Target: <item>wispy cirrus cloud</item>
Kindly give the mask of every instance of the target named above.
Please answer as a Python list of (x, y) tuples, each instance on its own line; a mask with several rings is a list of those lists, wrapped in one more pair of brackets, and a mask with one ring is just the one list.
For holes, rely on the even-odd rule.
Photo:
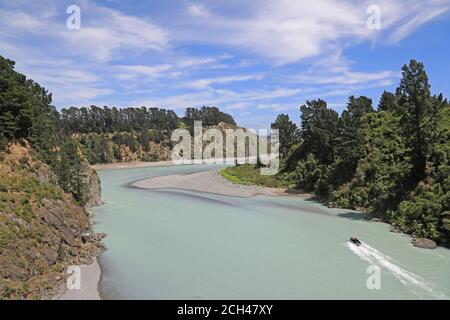
[(343, 70), (343, 71), (325, 74), (309, 74), (307, 73), (293, 78), (296, 82), (300, 83), (317, 84), (335, 84), (344, 85), (372, 83), (378, 82), (380, 86), (385, 84), (387, 80), (388, 81), (396, 79), (400, 77), (400, 73), (391, 71), (369, 72), (356, 72), (348, 70)]
[(214, 84), (225, 84), (233, 82), (240, 82), (252, 80), (261, 80), (263, 77), (263, 75), (233, 75), (229, 76), (219, 77), (215, 78), (201, 79), (189, 81), (181, 85), (188, 87), (198, 89), (204, 89), (209, 87)]
[[(169, 40), (167, 31), (145, 19), (140, 19), (109, 8), (99, 6), (89, 1), (82, 1), (81, 8), (83, 13), (82, 28), (78, 30), (68, 30), (64, 20), (57, 19), (56, 15), (38, 15), (34, 12), (24, 12), (20, 10), (0, 10), (0, 26), (10, 32), (4, 33), (4, 37), (20, 38), (27, 34), (31, 34), (39, 38), (53, 40), (52, 46), (60, 46), (66, 55), (78, 54), (80, 58), (89, 57), (101, 62), (106, 62), (122, 51), (126, 52), (151, 50), (160, 51), (167, 49)], [(47, 41), (41, 45), (46, 46)]]
[(139, 76), (144, 76), (149, 79), (154, 79), (162, 76), (166, 74), (165, 71), (171, 70), (173, 67), (168, 64), (163, 64), (161, 65), (155, 65), (151, 66), (145, 65), (124, 65), (116, 66), (118, 73), (116, 77), (122, 80), (128, 80), (133, 79)]
[[(450, 10), (450, 2), (446, 0), (380, 0), (375, 2), (371, 1), (295, 0), (281, 0), (277, 1), (265, 0), (255, 2), (243, 0), (233, 4), (242, 9), (244, 13), (236, 17), (210, 10), (207, 6), (199, 3), (189, 5), (187, 11), (190, 16), (195, 16), (196, 21), (192, 21), (193, 28), (180, 33), (182, 40), (204, 41), (242, 47), (273, 59), (278, 63), (289, 63), (333, 52), (362, 41), (373, 40), (382, 41), (382, 37), (388, 36), (391, 42), (398, 42), (414, 32), (417, 28)], [(368, 18), (367, 9), (371, 5), (378, 5), (381, 11), (381, 30), (371, 30), (367, 28), (366, 23)], [(208, 32), (198, 32), (203, 25), (208, 25)]]
[(426, 10), (414, 16), (408, 21), (398, 26), (391, 34), (389, 38), (391, 43), (398, 43), (410, 35), (418, 28), (424, 24), (432, 20), (437, 17), (442, 15), (450, 10), (450, 5), (446, 5), (434, 8), (430, 10)]

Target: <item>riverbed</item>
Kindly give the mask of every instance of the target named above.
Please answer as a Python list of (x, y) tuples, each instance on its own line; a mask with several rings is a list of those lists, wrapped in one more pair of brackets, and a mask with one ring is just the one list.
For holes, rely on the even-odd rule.
[[(107, 250), (99, 258), (102, 271), (100, 290), (103, 299), (448, 299), (450, 295), (450, 250), (440, 247), (434, 250), (419, 249), (411, 245), (409, 236), (390, 232), (389, 225), (367, 221), (361, 213), (343, 209), (331, 209), (304, 197), (261, 195), (250, 197), (225, 196), (213, 193), (175, 189), (142, 189), (131, 187), (130, 183), (158, 176), (206, 171), (219, 168), (211, 165), (194, 165), (139, 168), (99, 171), (104, 205), (94, 208), (95, 231), (108, 233), (104, 240)], [(358, 237), (364, 244), (358, 247), (347, 241), (352, 236)], [(379, 274), (379, 279), (372, 278)]]

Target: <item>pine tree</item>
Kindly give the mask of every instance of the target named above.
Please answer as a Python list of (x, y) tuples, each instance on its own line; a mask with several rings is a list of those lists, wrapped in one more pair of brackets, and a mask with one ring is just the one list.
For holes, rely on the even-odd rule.
[(357, 98), (351, 96), (347, 105), (347, 109), (343, 112), (339, 122), (339, 133), (337, 149), (339, 161), (336, 167), (336, 181), (333, 183), (340, 184), (349, 180), (350, 180), (354, 173), (358, 162), (364, 154), (364, 138), (361, 129), (363, 116), (374, 111), (372, 105), (372, 100), (363, 96)]
[(308, 101), (300, 107), (301, 115), (301, 138), (303, 139), (302, 150), (303, 158), (306, 159), (306, 156), (310, 153), (314, 154), (320, 163), (328, 165), (333, 163), (335, 159), (338, 133), (338, 123), (339, 115), (333, 110), (327, 108), (327, 103), (319, 98), (318, 100)]
[(279, 131), (280, 155), (282, 158), (286, 157), (290, 148), (299, 141), (299, 131), (295, 123), (290, 120), (288, 115), (284, 114), (277, 115), (277, 117), (275, 122), (271, 124), (271, 129), (278, 129)]
[(390, 111), (388, 112), (398, 113), (398, 106), (396, 97), (393, 93), (385, 91), (384, 91), (380, 99), (380, 100), (378, 108), (379, 111)]
[(425, 171), (427, 147), (427, 140), (430, 129), (428, 125), (429, 120), (428, 117), (431, 111), (430, 88), (427, 75), (423, 64), (412, 59), (409, 64), (402, 67), (402, 78), (399, 86), (396, 91), (396, 98), (398, 102), (398, 113), (401, 118), (401, 124), (403, 128), (404, 135), (408, 138), (408, 143), (411, 149), (411, 158), (413, 166), (411, 174), (411, 185), (423, 179), (425, 175)]
[(59, 164), (57, 168), (57, 172), (60, 184), (65, 191), (71, 194), (76, 201), (81, 205), (85, 205), (88, 199), (88, 187), (86, 183), (86, 171), (85, 164), (80, 154), (80, 147), (79, 143), (72, 139), (68, 139), (61, 148)]

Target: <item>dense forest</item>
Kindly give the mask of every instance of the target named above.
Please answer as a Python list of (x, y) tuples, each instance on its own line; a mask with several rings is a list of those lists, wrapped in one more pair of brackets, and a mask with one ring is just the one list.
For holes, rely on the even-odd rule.
[(173, 130), (180, 127), (185, 127), (192, 130), (195, 120), (202, 121), (204, 126), (216, 125), (222, 122), (235, 125), (235, 121), (230, 115), (220, 111), (217, 107), (187, 108), (184, 117), (179, 118), (174, 111), (165, 109), (141, 107), (119, 109), (115, 107), (103, 107), (91, 106), (87, 108), (72, 108), (60, 110), (60, 124), (65, 134), (74, 138), (83, 146), (83, 151), (88, 161), (92, 164), (99, 164), (127, 161), (148, 161), (169, 160), (171, 145), (170, 137)]
[(367, 211), (373, 216), (390, 223), (398, 230), (420, 237), (430, 238), (446, 245), (450, 245), (450, 105), (442, 95), (431, 95), (429, 81), (423, 64), (413, 60), (402, 68), (402, 78), (395, 92), (383, 92), (376, 110), (371, 99), (363, 96), (349, 98), (346, 109), (341, 115), (328, 107), (326, 102), (320, 99), (307, 102), (300, 107), (300, 128), (284, 114), (278, 116), (272, 127), (280, 129), (280, 151), (282, 159), (282, 167), (277, 179), (290, 182), (293, 187), (310, 192), (330, 205)]
[(88, 192), (87, 178), (88, 166), (80, 152), (80, 145), (65, 135), (63, 129), (60, 125), (59, 114), (51, 103), (53, 97), (43, 87), (14, 70), (14, 62), (0, 56), (0, 153), (8, 152), (7, 143), (30, 141), (40, 160), (51, 166), (57, 176), (61, 187), (67, 192), (71, 194), (78, 203), (82, 205), (86, 204)]

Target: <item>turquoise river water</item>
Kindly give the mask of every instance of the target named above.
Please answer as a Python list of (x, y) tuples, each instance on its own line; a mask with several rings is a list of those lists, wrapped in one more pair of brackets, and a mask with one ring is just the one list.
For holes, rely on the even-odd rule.
[[(440, 247), (434, 250), (419, 249), (411, 245), (409, 236), (389, 232), (389, 225), (366, 221), (362, 215), (345, 209), (331, 209), (309, 200), (290, 196), (258, 196), (250, 198), (231, 197), (205, 193), (176, 190), (145, 190), (128, 187), (130, 182), (154, 176), (210, 170), (211, 166), (196, 165), (108, 170), (99, 171), (102, 184), (104, 205), (94, 208), (95, 231), (108, 233), (104, 241), (108, 249), (99, 257), (103, 272), (100, 288), (103, 297), (109, 299), (450, 299), (450, 250)], [(347, 242), (351, 235), (363, 240), (363, 245), (358, 247)], [(377, 267), (371, 265), (379, 266), (379, 289), (368, 289), (367, 282), (376, 284)]]

